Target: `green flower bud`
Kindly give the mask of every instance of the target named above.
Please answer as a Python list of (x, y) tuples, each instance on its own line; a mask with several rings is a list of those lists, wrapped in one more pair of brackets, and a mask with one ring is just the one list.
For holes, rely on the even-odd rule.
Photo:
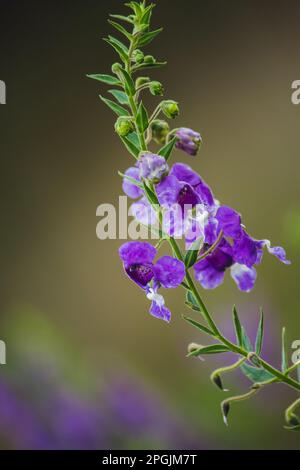
[(139, 77), (138, 79), (137, 77), (136, 84), (136, 88), (140, 88), (139, 87), (150, 82), (150, 78), (148, 77)]
[(118, 135), (122, 137), (126, 137), (129, 134), (134, 131), (134, 127), (132, 122), (130, 118), (126, 117), (119, 117), (115, 124), (115, 130)]
[(162, 102), (161, 107), (161, 108), (163, 112), (169, 119), (173, 119), (177, 117), (179, 114), (179, 108), (178, 103), (172, 100), (166, 100)]
[(154, 120), (151, 125), (152, 135), (155, 142), (159, 144), (164, 144), (167, 136), (170, 131), (170, 129), (169, 125), (166, 121), (160, 120)]
[(154, 56), (148, 55), (144, 57), (144, 63), (147, 64), (155, 64), (156, 62), (155, 58), (153, 57)]
[(138, 64), (139, 64), (143, 63), (144, 59), (144, 53), (140, 50), (138, 49), (133, 52), (132, 57), (133, 61), (137, 63)]
[(119, 63), (115, 63), (113, 64), (111, 69), (114, 74), (118, 75), (118, 74), (122, 68), (121, 64)]
[(150, 90), (151, 94), (155, 96), (159, 96), (163, 95), (164, 91), (163, 85), (159, 82), (158, 81), (154, 81), (150, 83)]

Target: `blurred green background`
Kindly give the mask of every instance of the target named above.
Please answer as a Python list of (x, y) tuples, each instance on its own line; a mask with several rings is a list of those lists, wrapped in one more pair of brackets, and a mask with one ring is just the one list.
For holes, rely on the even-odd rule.
[[(209, 372), (221, 362), (211, 358), (204, 362), (184, 358), (189, 341), (205, 341), (180, 318), (185, 310), (181, 291), (166, 296), (174, 318), (169, 326), (151, 317), (143, 294), (124, 277), (117, 251), (120, 241), (99, 241), (96, 237), (96, 207), (102, 203), (118, 203), (122, 185), (117, 170), (123, 171), (132, 163), (113, 131), (114, 118), (97, 97), (102, 87), (84, 77), (86, 73), (109, 73), (110, 64), (117, 59), (101, 38), (109, 33), (108, 14), (126, 12), (120, 0), (43, 1), (1, 0), (1, 54), (0, 77), (7, 84), (7, 104), (0, 107), (2, 168), (1, 175), (1, 229), (0, 338), (7, 342), (7, 365), (0, 368), (0, 385), (9, 388), (4, 402), (14, 396), (16, 400), (0, 408), (0, 448), (91, 448), (178, 448), (186, 446), (217, 449), (299, 449), (299, 436), (283, 430), (283, 413), (295, 394), (278, 386), (265, 391), (250, 402), (237, 405), (232, 411), (229, 428), (224, 427), (218, 406), (223, 396), (209, 381)], [(300, 239), (299, 159), (300, 107), (291, 104), (291, 82), (299, 78), (299, 36), (300, 4), (296, 1), (283, 2), (247, 0), (239, 1), (159, 0), (154, 17), (154, 26), (165, 26), (165, 32), (148, 49), (155, 57), (168, 59), (168, 66), (152, 74), (166, 86), (166, 97), (181, 102), (181, 115), (176, 124), (194, 128), (202, 133), (205, 142), (198, 158), (192, 161), (182, 153), (175, 156), (194, 166), (212, 187), (218, 199), (240, 211), (251, 234), (257, 238), (268, 238), (285, 247), (294, 264), (287, 268), (268, 255), (260, 267), (256, 289), (249, 295), (239, 293), (230, 278), (216, 291), (203, 293), (211, 310), (228, 332), (232, 305), (236, 303), (243, 320), (254, 328), (258, 320), (259, 306), (265, 307), (268, 342), (265, 356), (278, 365), (281, 325), (287, 326), (288, 344), (300, 338), (300, 323), (298, 299)], [(166, 410), (165, 422), (176, 421), (175, 430), (157, 436), (158, 420), (141, 434), (140, 428), (127, 440), (130, 424), (121, 424), (110, 409), (105, 392), (115, 381), (130, 382), (134, 391), (116, 392), (117, 399), (123, 396), (131, 418), (145, 408), (143, 400), (135, 397), (135, 389), (141, 387), (161, 402), (153, 408)], [(53, 415), (61, 413), (53, 397), (62, 393), (74, 394), (81, 403), (70, 408), (69, 418), (54, 426), (50, 422)], [(245, 390), (246, 382), (237, 373), (229, 387), (232, 392)], [(73, 437), (71, 430), (80, 429), (88, 415), (87, 433)], [(106, 410), (105, 420), (93, 421), (97, 409)], [(83, 401), (88, 408), (75, 420)], [(89, 391), (83, 400), (82, 388)]]

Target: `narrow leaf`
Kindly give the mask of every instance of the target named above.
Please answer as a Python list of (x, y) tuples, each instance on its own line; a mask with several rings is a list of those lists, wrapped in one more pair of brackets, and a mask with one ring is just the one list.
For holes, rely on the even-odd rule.
[(110, 85), (116, 85), (120, 86), (121, 84), (120, 80), (114, 77), (114, 76), (102, 74), (88, 74), (87, 77)]
[(129, 112), (124, 108), (118, 104), (114, 102), (99, 95), (100, 99), (111, 109), (119, 116), (129, 116)]
[(264, 314), (262, 309), (261, 312), (260, 320), (259, 324), (256, 339), (255, 346), (255, 350), (257, 355), (260, 355), (262, 350), (263, 341), (264, 331)]
[(154, 64), (150, 64), (144, 63), (134, 67), (133, 69), (134, 71), (148, 69), (153, 69), (161, 67), (166, 65), (168, 63), (165, 61), (163, 62), (155, 62)]
[(142, 102), (141, 101), (139, 106), (136, 119), (138, 128), (141, 133), (143, 133), (147, 130), (149, 123), (148, 118), (148, 114)]
[(188, 317), (183, 316), (184, 320), (188, 321), (187, 322), (201, 331), (211, 336), (214, 336), (214, 334), (210, 329), (194, 320)]
[(140, 151), (139, 148), (136, 147), (135, 144), (130, 141), (128, 137), (120, 137), (125, 146), (129, 152), (130, 153), (134, 156), (134, 158), (138, 159)]
[(288, 361), (286, 345), (286, 328), (283, 328), (282, 331), (282, 361), (281, 366), (282, 372), (285, 372), (287, 370), (288, 366)]
[(200, 308), (187, 301), (185, 301), (185, 305), (191, 309), (198, 312), (201, 312)]
[(168, 161), (174, 148), (177, 141), (178, 140), (177, 137), (174, 137), (174, 138), (159, 150), (158, 154), (161, 156), (162, 156)]
[(145, 193), (146, 191), (147, 196), (151, 203), (158, 206), (159, 204), (159, 202), (155, 193), (144, 183), (143, 185), (144, 187)]
[(109, 90), (108, 92), (113, 95), (116, 100), (121, 104), (125, 105), (129, 105), (129, 103), (127, 95), (123, 91), (117, 90)]
[(132, 36), (123, 26), (118, 23), (111, 20), (108, 20), (109, 23), (116, 29), (120, 32), (130, 41), (132, 40)]
[(118, 54), (123, 62), (126, 63), (127, 61), (127, 57), (122, 47), (121, 47), (110, 40), (111, 39), (104, 38), (104, 41), (108, 43)]
[(120, 176), (125, 179), (132, 183), (134, 185), (142, 189), (143, 189), (143, 185), (140, 182), (133, 178), (124, 174), (119, 171), (118, 172), (119, 176)]
[(121, 41), (114, 37), (110, 35), (109, 36), (109, 40), (114, 44), (122, 49), (126, 56), (128, 56), (129, 52), (129, 51), (126, 45), (121, 42)]
[(131, 133), (127, 136), (128, 140), (134, 144), (139, 150), (140, 152), (141, 148), (140, 150), (140, 144), (139, 139), (136, 132), (133, 132)]
[(220, 353), (229, 352), (230, 350), (229, 348), (224, 345), (214, 344), (216, 345), (212, 345), (200, 348), (200, 349), (190, 352), (187, 357), (191, 357), (203, 355), (219, 354)]
[(152, 11), (155, 6), (154, 4), (150, 4), (145, 10), (141, 18), (141, 24), (145, 24), (149, 25), (151, 19)]
[(237, 341), (239, 346), (242, 346), (242, 328), (237, 311), (236, 306), (234, 306), (233, 309), (233, 321), (236, 335)]
[(186, 298), (187, 302), (193, 306), (193, 310), (197, 311), (201, 311), (199, 307), (196, 299), (192, 292), (188, 291), (186, 295)]
[(131, 17), (127, 17), (122, 15), (114, 14), (110, 14), (109, 16), (115, 19), (116, 19), (127, 22), (128, 23), (133, 24), (133, 21)]
[(156, 30), (151, 32), (145, 33), (142, 35), (138, 42), (138, 47), (142, 47), (147, 45), (151, 43), (156, 36), (162, 32), (163, 28), (160, 28)]
[(253, 348), (250, 340), (246, 332), (244, 327), (242, 327), (242, 347), (248, 352), (252, 352), (253, 350)]
[(122, 74), (125, 84), (126, 91), (127, 91), (129, 95), (133, 96), (134, 95), (136, 91), (134, 82), (132, 78), (125, 69), (121, 69), (120, 71)]
[(184, 260), (185, 265), (187, 269), (191, 268), (196, 262), (198, 257), (198, 253), (201, 245), (202, 245), (202, 238), (198, 238), (192, 245), (191, 249), (188, 251), (186, 253)]
[(257, 368), (247, 364), (243, 364), (240, 368), (244, 375), (248, 378), (254, 383), (259, 383), (267, 381), (275, 377), (270, 373), (261, 368)]

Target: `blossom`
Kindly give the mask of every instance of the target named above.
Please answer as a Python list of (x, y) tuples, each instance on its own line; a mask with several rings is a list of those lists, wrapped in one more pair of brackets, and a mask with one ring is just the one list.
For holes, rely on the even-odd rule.
[(167, 175), (169, 168), (167, 163), (164, 157), (148, 152), (141, 155), (138, 162), (139, 174), (140, 179), (146, 179), (154, 183), (158, 183), (163, 177)]
[(171, 317), (171, 311), (165, 307), (165, 301), (163, 296), (157, 293), (160, 287), (168, 289), (178, 287), (182, 282), (185, 276), (185, 267), (183, 262), (169, 256), (164, 256), (154, 263), (157, 252), (156, 248), (150, 244), (145, 242), (128, 242), (120, 247), (119, 254), (124, 266), (124, 269), (129, 278), (145, 291), (147, 298), (151, 301), (150, 314), (158, 318), (169, 322)]
[(206, 244), (202, 249), (202, 252), (206, 250), (216, 242), (218, 237), (220, 237), (220, 241), (215, 249), (206, 257), (194, 265), (194, 269), (196, 278), (205, 289), (213, 289), (219, 286), (223, 282), (226, 270), (230, 268), (232, 277), (241, 291), (249, 292), (253, 289), (257, 277), (257, 273), (254, 266), (260, 264), (262, 260), (263, 250), (265, 246), (269, 253), (273, 255), (286, 265), (291, 263), (287, 260), (285, 250), (281, 247), (272, 247), (270, 240), (255, 240), (246, 232), (241, 222), (241, 217), (239, 213), (227, 206), (220, 206), (213, 219), (215, 224), (213, 230), (210, 234), (211, 238), (210, 245)]
[(182, 127), (176, 133), (176, 137), (177, 135), (178, 139), (176, 143), (176, 147), (181, 150), (192, 156), (198, 155), (197, 154), (199, 149), (202, 142), (202, 138), (200, 134), (201, 133), (196, 132), (191, 129)]

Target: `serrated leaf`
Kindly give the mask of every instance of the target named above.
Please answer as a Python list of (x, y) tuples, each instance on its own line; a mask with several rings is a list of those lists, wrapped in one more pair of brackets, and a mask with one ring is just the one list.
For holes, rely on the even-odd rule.
[(163, 31), (163, 28), (162, 28), (157, 29), (157, 30), (145, 33), (141, 36), (138, 42), (138, 47), (143, 47), (149, 44), (153, 41), (155, 37)]
[(197, 350), (191, 352), (186, 356), (188, 357), (192, 357), (204, 355), (209, 355), (222, 353), (231, 351), (230, 350), (230, 349), (224, 345), (223, 345), (215, 344), (217, 345), (212, 345), (203, 347)]
[(126, 56), (128, 56), (129, 52), (129, 51), (126, 45), (121, 42), (121, 41), (114, 37), (110, 35), (109, 36), (109, 40), (114, 44), (122, 49)]
[(242, 327), (242, 345), (244, 349), (248, 352), (252, 352), (253, 350), (253, 348), (250, 340), (248, 336), (244, 327)]
[(129, 103), (127, 95), (123, 91), (117, 90), (109, 90), (108, 92), (113, 95), (116, 100), (121, 104), (125, 105), (129, 105)]
[(140, 151), (140, 150), (134, 143), (130, 141), (128, 137), (120, 137), (126, 148), (133, 157), (134, 155), (134, 158), (138, 159)]
[(122, 173), (123, 172), (118, 171), (119, 176), (120, 176), (125, 179), (132, 183), (134, 185), (140, 188), (141, 189), (143, 189), (143, 187), (142, 183), (141, 183), (133, 178)]
[(236, 335), (237, 342), (239, 346), (242, 346), (242, 328), (237, 311), (236, 306), (234, 306), (233, 309), (233, 322)]
[(112, 18), (116, 18), (114, 19), (124, 21), (127, 23), (133, 24), (133, 20), (130, 16), (118, 15), (108, 15)]
[(121, 86), (121, 81), (113, 76), (105, 74), (88, 74), (87, 77), (110, 85), (116, 85)]
[(136, 120), (138, 128), (141, 133), (144, 133), (147, 129), (149, 124), (148, 115), (148, 114), (142, 102), (141, 101), (138, 108)]
[(159, 202), (155, 193), (144, 183), (143, 185), (144, 187), (145, 193), (146, 191), (147, 196), (151, 203), (158, 206), (159, 204)]
[(118, 104), (108, 99), (103, 97), (104, 96), (99, 95), (100, 99), (111, 109), (119, 116), (129, 116), (129, 112), (124, 108)]
[(263, 343), (264, 329), (264, 317), (263, 310), (261, 310), (260, 322), (259, 322), (256, 339), (255, 346), (255, 350), (257, 355), (260, 355), (262, 350)]
[(108, 38), (104, 38), (104, 41), (108, 43), (118, 54), (123, 62), (126, 63), (128, 58), (128, 57), (124, 51), (123, 48), (113, 42)]
[(121, 69), (120, 71), (123, 77), (125, 85), (125, 88), (128, 94), (132, 96), (134, 95), (136, 91), (134, 82), (132, 78), (125, 69)]
[(284, 327), (282, 330), (282, 353), (281, 368), (282, 372), (285, 372), (287, 370), (288, 366), (288, 360), (286, 346), (286, 330)]
[(166, 160), (167, 162), (170, 157), (177, 141), (178, 139), (179, 138), (175, 137), (174, 138), (160, 149), (158, 153), (159, 155), (164, 157)]
[(244, 375), (248, 378), (254, 383), (259, 383), (263, 382), (268, 381), (274, 378), (274, 376), (270, 373), (261, 368), (257, 368), (247, 364), (243, 364), (240, 368)]
[(132, 36), (123, 26), (118, 23), (111, 20), (108, 20), (109, 23), (116, 29), (120, 32), (130, 41), (132, 40)]
[(194, 320), (188, 317), (183, 316), (184, 320), (185, 320), (190, 324), (201, 331), (211, 336), (214, 336), (214, 334), (210, 329)]

